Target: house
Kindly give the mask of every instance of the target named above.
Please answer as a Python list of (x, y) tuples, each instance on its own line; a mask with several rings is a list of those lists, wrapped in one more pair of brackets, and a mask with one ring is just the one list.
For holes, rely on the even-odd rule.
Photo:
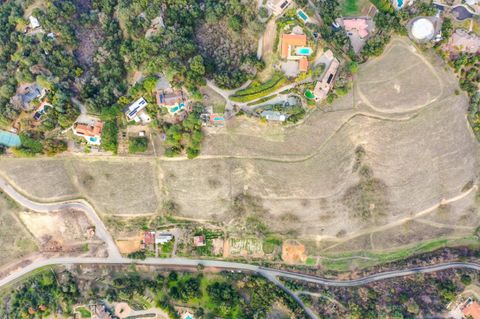
[(344, 26), (345, 30), (348, 34), (352, 34), (354, 33), (356, 34), (362, 39), (368, 36), (369, 35), (368, 28), (368, 24), (367, 19), (363, 18), (347, 18), (343, 19), (343, 21)]
[(155, 238), (155, 244), (159, 244), (162, 245), (167, 243), (173, 239), (173, 235), (164, 233), (156, 233)]
[[(291, 59), (296, 56), (291, 54), (293, 49), (297, 47), (302, 47), (306, 46), (307, 42), (307, 38), (305, 34), (295, 34), (291, 33), (293, 34), (282, 34), (281, 43), (281, 57), (284, 59)], [(302, 57), (298, 57), (299, 60)]]
[(267, 8), (268, 8), (272, 11), (273, 15), (278, 16), (282, 14), (287, 7), (291, 4), (292, 0), (268, 0), (267, 3)]
[(198, 236), (194, 236), (193, 241), (194, 239), (194, 245), (195, 247), (199, 247), (206, 246), (206, 239), (204, 235), (200, 235)]
[(33, 16), (29, 16), (29, 20), (30, 24), (29, 25), (30, 29), (34, 30), (35, 29), (39, 28), (40, 26), (40, 24), (37, 18)]
[(13, 97), (11, 101), (13, 105), (14, 105), (18, 108), (22, 108), (27, 111), (31, 111), (34, 107), (33, 103), (35, 100), (39, 100), (43, 98), (46, 94), (46, 90), (34, 82), (33, 84), (21, 85), (17, 91), (17, 94)]
[(284, 122), (287, 118), (287, 116), (286, 115), (276, 111), (263, 111), (260, 115), (268, 121), (273, 121)]
[(137, 123), (148, 123), (152, 120), (146, 112), (145, 108), (148, 104), (143, 97), (141, 97), (132, 104), (123, 110), (126, 116), (129, 121), (134, 121)]
[(88, 144), (93, 145), (101, 145), (101, 138), (104, 124), (102, 121), (92, 119), (88, 121), (76, 122), (73, 126), (73, 131), (75, 135), (82, 137), (86, 140)]
[(145, 231), (144, 233), (144, 237), (143, 241), (145, 245), (153, 245), (155, 242), (155, 231)]
[(339, 62), (335, 57), (330, 63), (322, 78), (316, 83), (313, 93), (316, 101), (321, 101), (326, 98), (330, 90), (333, 86), (334, 80), (339, 67)]
[(451, 36), (448, 42), (445, 47), (450, 53), (455, 54), (460, 52), (464, 52), (472, 54), (480, 53), (480, 37), (474, 34), (471, 34), (465, 30), (461, 29), (457, 29)]
[(183, 90), (162, 90), (157, 92), (156, 96), (157, 100), (157, 105), (167, 108), (168, 112), (171, 114), (175, 114), (185, 109), (186, 105), (186, 100), (184, 95)]
[(299, 61), (299, 71), (302, 72), (307, 72), (308, 70), (309, 62), (308, 64), (308, 59), (306, 57), (302, 57)]
[(465, 304), (463, 305), (462, 310), (463, 318), (480, 319), (480, 304), (476, 301), (469, 298)]
[[(284, 67), (288, 70), (291, 68), (296, 68), (298, 71), (286, 71), (284, 72), (288, 75), (298, 74), (299, 71), (304, 72), (308, 71), (309, 64), (307, 56), (311, 55), (313, 51), (310, 47), (306, 47), (307, 43), (307, 38), (305, 34), (290, 33), (292, 34), (282, 34), (281, 43), (281, 58), (289, 60), (289, 62), (284, 63)], [(293, 66), (292, 63), (297, 63)]]

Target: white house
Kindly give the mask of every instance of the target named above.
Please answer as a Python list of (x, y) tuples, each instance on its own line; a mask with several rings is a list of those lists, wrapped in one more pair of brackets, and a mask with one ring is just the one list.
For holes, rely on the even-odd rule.
[(173, 239), (173, 235), (165, 233), (156, 233), (155, 236), (155, 244), (157, 244), (162, 245), (167, 243)]
[(29, 16), (30, 26), (31, 29), (35, 29), (40, 27), (40, 24), (37, 18), (33, 16)]
[(142, 123), (148, 123), (152, 120), (151, 119), (147, 113), (146, 114), (145, 108), (148, 104), (143, 97), (141, 97), (132, 104), (123, 110), (126, 116), (129, 121), (134, 121), (137, 123), (141, 122)]

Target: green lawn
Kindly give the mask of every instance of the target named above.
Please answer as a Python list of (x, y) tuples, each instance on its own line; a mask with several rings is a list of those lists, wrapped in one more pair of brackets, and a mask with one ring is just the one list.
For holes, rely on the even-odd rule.
[(91, 314), (90, 311), (83, 307), (79, 307), (78, 309), (77, 307), (77, 310), (80, 314), (82, 318), (91, 318)]
[[(330, 258), (320, 259), (320, 265), (330, 270), (341, 271), (349, 271), (354, 266), (360, 269), (408, 258), (414, 255), (430, 252), (445, 247), (466, 246), (478, 248), (480, 244), (477, 238), (472, 236), (463, 238), (455, 239), (440, 238), (435, 240), (427, 241), (395, 250), (383, 252), (356, 252), (325, 256), (324, 257)], [(364, 259), (354, 258), (350, 259), (344, 257), (349, 257), (352, 256), (359, 256), (368, 257), (368, 259)]]
[(342, 16), (352, 16), (361, 15), (362, 11), (363, 8), (370, 5), (370, 2), (367, 0), (340, 0), (341, 12)]

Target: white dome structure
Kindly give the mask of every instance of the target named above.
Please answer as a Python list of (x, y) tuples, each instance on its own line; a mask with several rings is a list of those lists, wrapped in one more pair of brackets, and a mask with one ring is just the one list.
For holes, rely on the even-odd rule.
[(425, 18), (421, 18), (417, 20), (416, 20), (412, 23), (411, 32), (412, 35), (416, 40), (421, 41), (429, 40), (433, 38), (434, 37), (435, 29), (433, 24), (429, 19)]

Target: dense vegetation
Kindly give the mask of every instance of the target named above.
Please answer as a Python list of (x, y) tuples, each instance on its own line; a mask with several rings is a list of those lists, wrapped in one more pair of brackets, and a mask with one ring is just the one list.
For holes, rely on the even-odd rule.
[[(41, 27), (35, 30), (28, 30), (29, 22), (24, 13), (32, 1), (22, 2), (23, 7), (12, 1), (1, 5), (0, 13), (0, 125), (6, 127), (22, 112), (22, 107), (11, 102), (19, 85), (35, 82), (47, 90), (47, 99), (52, 106), (42, 117), (41, 124), (31, 128), (35, 131), (28, 133), (30, 138), (41, 140), (47, 137), (61, 140), (60, 129), (68, 128), (76, 118), (79, 110), (70, 100), (75, 97), (85, 104), (89, 111), (100, 115), (105, 124), (102, 142), (104, 150), (117, 152), (117, 135), (120, 127), (126, 125), (120, 111), (133, 100), (127, 98), (139, 93), (127, 81), (136, 70), (152, 80), (162, 73), (173, 87), (185, 87), (193, 98), (202, 98), (197, 86), (205, 84), (205, 78), (214, 79), (219, 86), (232, 88), (240, 85), (255, 74), (258, 68), (263, 68), (263, 62), (256, 59), (255, 54), (258, 34), (263, 30), (263, 24), (257, 19), (256, 2), (235, 0), (219, 1), (131, 0), (94, 0), (90, 1), (58, 0), (47, 0), (40, 6), (36, 6), (32, 13), (39, 20)], [(198, 153), (197, 137), (187, 148), (191, 157)], [(29, 129), (33, 120), (26, 117), (21, 124), (21, 131)], [(178, 153), (179, 146), (174, 144), (168, 154)], [(33, 101), (35, 107), (40, 101)], [(161, 112), (153, 112), (160, 117)], [(223, 34), (219, 38), (219, 29)]]
[[(426, 275), (413, 276), (383, 281), (359, 287), (337, 288), (317, 285), (308, 287), (300, 282), (288, 281), (285, 285), (294, 290), (311, 290), (315, 295), (302, 294), (301, 299), (324, 318), (430, 318), (442, 317), (447, 310), (446, 306), (456, 298), (464, 289), (466, 284), (472, 283), (472, 273), (452, 270)], [(332, 307), (331, 300), (335, 300), (336, 307)]]
[(171, 318), (181, 318), (174, 306), (185, 306), (194, 310), (196, 318), (266, 318), (273, 305), (283, 304), (286, 309), (296, 318), (305, 318), (305, 313), (293, 299), (283, 291), (262, 277), (225, 273), (221, 275), (210, 275), (183, 273), (138, 273), (130, 268), (100, 280), (95, 277), (88, 280), (83, 274), (81, 281), (68, 271), (56, 272), (52, 270), (46, 270), (28, 280), (13, 290), (2, 302), (0, 306), (0, 316), (11, 318), (44, 318), (53, 314), (72, 315), (74, 305), (95, 301), (100, 303), (104, 300), (111, 302), (126, 302), (135, 309), (142, 310), (157, 306), (165, 310)]

